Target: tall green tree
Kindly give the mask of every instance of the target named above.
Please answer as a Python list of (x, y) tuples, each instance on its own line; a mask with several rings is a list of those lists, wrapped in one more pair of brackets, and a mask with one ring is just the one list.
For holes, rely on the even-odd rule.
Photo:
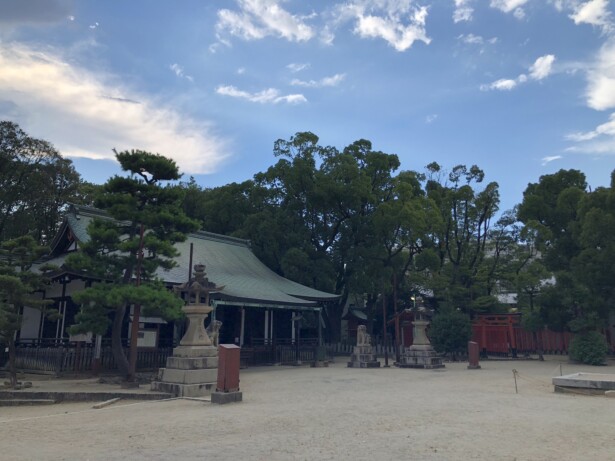
[(46, 242), (52, 239), (61, 221), (61, 213), (66, 204), (75, 196), (80, 179), (70, 160), (63, 158), (57, 150), (47, 141), (32, 138), (16, 124), (8, 121), (0, 121), (0, 241), (28, 234), (32, 235), (38, 242)]
[(178, 254), (173, 244), (184, 240), (187, 233), (197, 229), (199, 225), (182, 211), (183, 191), (176, 183), (181, 175), (174, 161), (159, 155), (137, 150), (116, 153), (116, 157), (123, 170), (129, 173), (128, 177), (115, 176), (108, 180), (95, 201), (96, 206), (106, 211), (111, 219), (96, 219), (88, 227), (89, 241), (83, 244), (80, 251), (66, 259), (66, 266), (101, 282), (74, 295), (75, 300), (82, 305), (76, 319), (77, 323), (72, 328), (73, 333), (93, 332), (97, 334), (104, 334), (112, 324), (112, 350), (121, 374), (131, 379), (133, 370), (129, 370), (129, 362), (123, 351), (121, 336), (128, 306), (143, 306), (144, 315), (158, 315), (169, 320), (180, 318), (183, 302), (159, 282), (158, 271), (171, 269), (175, 264), (173, 258)]
[(495, 182), (489, 182), (483, 189), (478, 189), (485, 176), (483, 170), (474, 165), (468, 168), (464, 165), (455, 166), (446, 176), (438, 163), (431, 163), (427, 168), (425, 188), (428, 196), (440, 212), (440, 219), (436, 221), (426, 245), (425, 263), (429, 269), (423, 282), (427, 287), (432, 289), (438, 305), (445, 308), (461, 309), (470, 314), (491, 309), (496, 302), (491, 290), (494, 279), (485, 276), (485, 259), (491, 222), (499, 208), (499, 185)]
[[(612, 179), (610, 187), (600, 187), (593, 191), (588, 190), (584, 174), (577, 170), (561, 170), (554, 174), (542, 176), (538, 183), (528, 185), (519, 212), (520, 220), (536, 232), (539, 248), (543, 255), (544, 266), (555, 274), (556, 286), (543, 288), (541, 295), (542, 316), (549, 325), (556, 328), (568, 328), (577, 334), (578, 338), (575, 344), (582, 344), (584, 339), (600, 338), (599, 330), (605, 327), (610, 315), (615, 309), (615, 292), (612, 281), (615, 276), (615, 240), (612, 235), (612, 229), (615, 224), (615, 183)], [(602, 360), (593, 356), (586, 358), (593, 364)], [(602, 351), (603, 345), (598, 345), (591, 353)], [(574, 353), (582, 352), (585, 348), (580, 348)], [(583, 360), (582, 353), (577, 359)]]
[[(42, 272), (32, 270), (33, 263), (47, 252), (47, 248), (38, 245), (33, 237), (27, 235), (0, 243), (0, 343), (4, 343), (8, 346), (9, 354), (9, 371), (11, 388), (17, 385), (15, 357), (15, 343), (14, 339), (16, 332), (20, 330), (24, 306), (45, 310), (50, 301), (44, 299), (36, 292), (42, 290), (47, 280)], [(53, 316), (56, 311), (48, 310), (43, 315)]]

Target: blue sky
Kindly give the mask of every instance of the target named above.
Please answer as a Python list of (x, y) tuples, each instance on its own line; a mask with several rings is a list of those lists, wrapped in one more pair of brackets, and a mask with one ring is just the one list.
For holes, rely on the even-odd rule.
[(615, 162), (615, 15), (610, 0), (350, 0), (344, 2), (307, 0), (143, 1), (0, 0), (0, 119), (15, 121), (31, 135), (51, 141), (63, 154), (72, 158), (84, 179), (101, 183), (116, 171), (112, 149), (144, 149), (174, 158), (186, 176), (193, 175), (201, 186), (210, 187), (246, 180), (276, 162), (272, 154), (274, 140), (310, 130), (319, 136), (321, 144), (342, 148), (358, 139), (369, 139), (377, 150), (399, 155), (403, 169), (420, 170), (434, 160), (449, 169), (458, 164), (476, 164), (485, 170), (486, 180), (500, 183), (503, 210), (520, 202), (526, 185), (560, 169), (577, 168), (585, 173), (592, 188), (608, 185)]

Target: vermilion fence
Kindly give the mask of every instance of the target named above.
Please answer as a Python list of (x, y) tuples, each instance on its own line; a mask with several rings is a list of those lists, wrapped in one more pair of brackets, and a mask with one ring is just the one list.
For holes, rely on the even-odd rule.
[(473, 324), (473, 336), (472, 340), (479, 344), (479, 349), (484, 353), (500, 355), (513, 355), (519, 353), (535, 353), (541, 350), (546, 354), (567, 354), (570, 342), (573, 336), (570, 332), (558, 332), (547, 330), (538, 331), (535, 335), (519, 326), (505, 325), (481, 325)]
[[(557, 332), (546, 329), (533, 333), (522, 328), (521, 323), (521, 314), (485, 314), (476, 316), (472, 326), (473, 336), (472, 340), (479, 344), (479, 348), (484, 354), (511, 355), (535, 353), (541, 350), (546, 354), (567, 354), (573, 334), (569, 332)], [(611, 354), (615, 352), (615, 343), (606, 330), (604, 334)]]

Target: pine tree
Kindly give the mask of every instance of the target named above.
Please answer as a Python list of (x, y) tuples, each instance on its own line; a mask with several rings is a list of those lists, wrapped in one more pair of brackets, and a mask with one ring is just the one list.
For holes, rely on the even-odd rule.
[(157, 276), (157, 271), (170, 269), (175, 266), (174, 257), (178, 254), (173, 244), (185, 240), (186, 234), (197, 229), (199, 224), (187, 217), (182, 210), (183, 190), (175, 183), (181, 176), (174, 161), (160, 155), (137, 150), (116, 153), (116, 157), (123, 170), (129, 173), (129, 177), (114, 176), (108, 180), (95, 202), (96, 206), (107, 212), (111, 219), (94, 219), (88, 228), (89, 241), (82, 245), (81, 251), (67, 258), (66, 266), (101, 282), (75, 294), (74, 299), (82, 305), (70, 333), (92, 332), (96, 334), (104, 334), (112, 325), (112, 351), (120, 373), (130, 380), (134, 380), (134, 362), (130, 363), (124, 352), (121, 341), (122, 327), (128, 309), (132, 304), (137, 313), (142, 305), (145, 315), (157, 315), (171, 321), (181, 317), (182, 300), (165, 287)]

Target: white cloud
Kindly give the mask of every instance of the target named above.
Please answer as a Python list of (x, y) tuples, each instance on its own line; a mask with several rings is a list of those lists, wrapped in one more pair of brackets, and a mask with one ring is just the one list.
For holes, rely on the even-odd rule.
[[(47, 51), (43, 52), (18, 43), (0, 44), (0, 101), (8, 102), (13, 109), (11, 113), (13, 119), (34, 136), (49, 140), (66, 156), (96, 159), (115, 159), (112, 150), (141, 149), (161, 154), (173, 158), (184, 172), (196, 174), (214, 172), (228, 154), (227, 142), (215, 135), (210, 124), (196, 121), (160, 104), (150, 97), (138, 93), (113, 82), (114, 77), (91, 72), (69, 63), (55, 52)], [(0, 112), (0, 117), (6, 116)]]
[(466, 34), (461, 34), (456, 38), (466, 44), (471, 45), (476, 45), (480, 47), (480, 52), (483, 53), (486, 47), (484, 45), (488, 44), (493, 45), (498, 41), (497, 37), (493, 37), (489, 39), (485, 39), (485, 38), (479, 35), (475, 35), (471, 33), (464, 35)]
[(334, 33), (329, 25), (325, 25), (325, 27), (321, 30), (319, 34), (321, 43), (322, 43), (326, 45), (332, 45), (335, 38), (335, 34)]
[[(315, 35), (313, 29), (305, 23), (304, 19), (310, 19), (313, 15), (306, 18), (290, 13), (280, 6), (281, 0), (237, 0), (239, 11), (224, 9), (218, 10), (218, 21), (216, 25), (219, 39), (226, 33), (247, 40), (256, 40), (271, 36), (282, 38), (292, 41), (308, 41)], [(228, 43), (222, 39), (222, 43)]]
[(553, 156), (547, 156), (542, 158), (542, 165), (544, 166), (551, 162), (562, 159), (563, 157), (560, 155), (555, 155)]
[(467, 44), (476, 44), (480, 45), (484, 44), (484, 40), (482, 36), (478, 36), (471, 33), (466, 35), (462, 34), (457, 38)]
[(609, 121), (600, 125), (591, 131), (585, 132), (573, 133), (567, 136), (567, 139), (578, 144), (567, 148), (568, 151), (593, 154), (611, 155), (615, 155), (615, 113), (612, 113), (609, 118)]
[(286, 66), (291, 72), (296, 73), (306, 69), (310, 67), (310, 63), (291, 63)]
[(429, 114), (431, 115), (427, 115), (425, 119), (425, 123), (430, 124), (434, 122), (438, 117), (438, 114)]
[(609, 0), (591, 0), (574, 8), (574, 13), (569, 16), (576, 24), (588, 24), (602, 28), (606, 32), (613, 30), (612, 13), (608, 10)]
[(335, 74), (335, 75), (328, 77), (323, 78), (317, 81), (314, 80), (304, 81), (298, 79), (294, 79), (291, 81), (291, 85), (296, 86), (309, 87), (313, 88), (328, 87), (336, 86), (340, 83), (345, 79), (345, 74)]
[(578, 142), (582, 142), (592, 140), (604, 135), (614, 137), (615, 139), (615, 113), (612, 113), (609, 118), (609, 121), (596, 127), (594, 130), (587, 132), (574, 133), (567, 136), (567, 139)]
[(242, 75), (245, 74), (246, 70), (244, 67), (239, 67), (241, 68), (238, 68), (236, 72), (238, 75)]
[[(615, 110), (615, 39), (611, 38), (601, 49), (587, 70), (588, 85), (585, 93), (587, 105), (591, 108), (597, 110)], [(601, 124), (592, 130), (570, 134), (565, 138), (577, 144), (568, 148), (569, 151), (610, 155), (615, 155), (615, 113), (611, 113), (607, 122)]]
[(530, 77), (535, 80), (541, 80), (545, 78), (551, 74), (552, 70), (552, 66), (555, 60), (555, 56), (550, 54), (537, 58), (533, 65), (529, 69)]
[(99, 27), (99, 23), (98, 22), (94, 22), (96, 23), (89, 25), (90, 30), (91, 29), (95, 29)]
[(521, 7), (526, 4), (530, 0), (491, 0), (490, 5), (493, 9), (494, 8), (498, 9), (506, 13), (514, 12), (517, 8)]
[[(530, 66), (529, 71), (530, 72), (529, 79), (534, 80), (542, 80), (552, 73), (552, 66), (555, 59), (555, 55), (546, 55), (536, 59), (536, 61)], [(501, 90), (510, 91), (520, 84), (528, 82), (528, 76), (523, 73), (518, 75), (515, 79), (500, 79), (489, 84), (484, 84), (480, 86), (481, 91), (496, 90)]]
[(525, 12), (522, 6), (526, 4), (530, 0), (491, 0), (490, 5), (492, 8), (496, 8), (505, 13), (512, 13), (515, 18), (522, 20), (525, 16)]
[(466, 21), (471, 21), (473, 16), (474, 9), (470, 5), (470, 0), (454, 0), (455, 5), (455, 9), (453, 15), (453, 21), (456, 23)]
[(424, 6), (416, 6), (413, 0), (354, 0), (337, 6), (334, 12), (335, 19), (334, 23), (338, 24), (349, 21), (355, 22), (353, 32), (363, 38), (381, 38), (398, 51), (404, 51), (408, 49), (418, 40), (428, 45), (431, 41), (426, 32), (426, 20), (428, 13), (428, 8)]
[(610, 40), (600, 50), (595, 61), (588, 71), (588, 86), (586, 91), (587, 103), (589, 107), (598, 110), (615, 109), (615, 40)]
[(183, 67), (176, 63), (169, 65), (170, 70), (174, 72), (178, 77), (187, 79), (191, 82), (195, 81), (194, 80), (192, 76), (188, 75), (185, 74), (184, 71)]
[(510, 91), (518, 85), (518, 81), (511, 79), (500, 79), (495, 81), (490, 84), (485, 85), (481, 85), (480, 89), (484, 91), (491, 90), (499, 90)]
[(222, 85), (216, 88), (216, 93), (226, 96), (247, 100), (251, 102), (259, 103), (263, 104), (267, 103), (276, 104), (283, 102), (291, 104), (298, 104), (307, 102), (307, 99), (301, 94), (281, 95), (278, 89), (271, 88), (255, 93), (251, 93), (238, 89), (231, 85)]

